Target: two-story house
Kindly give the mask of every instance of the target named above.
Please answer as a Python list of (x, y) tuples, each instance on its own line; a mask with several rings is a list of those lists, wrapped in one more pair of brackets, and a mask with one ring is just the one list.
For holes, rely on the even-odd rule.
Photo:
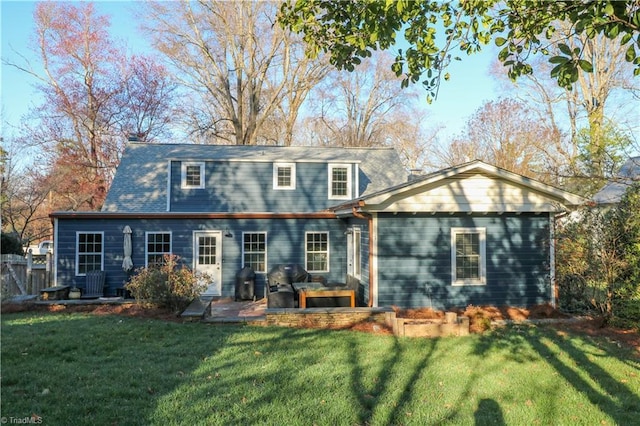
[(134, 270), (123, 270), (123, 234), (130, 231), (133, 268), (156, 265), (168, 252), (179, 256), (191, 267), (212, 277), (205, 295), (234, 297), (236, 273), (248, 265), (256, 272), (256, 295), (264, 294), (266, 273), (277, 264), (300, 264), (312, 275), (320, 275), (330, 282), (344, 282), (347, 275), (359, 281), (358, 304), (366, 306), (443, 307), (483, 304), (524, 306), (553, 301), (553, 216), (585, 201), (579, 197), (478, 161), (410, 179), (394, 149), (152, 144), (129, 143), (101, 212), (54, 212), (55, 270), (56, 284), (83, 287), (86, 273), (96, 268), (106, 272), (107, 295), (115, 295)]

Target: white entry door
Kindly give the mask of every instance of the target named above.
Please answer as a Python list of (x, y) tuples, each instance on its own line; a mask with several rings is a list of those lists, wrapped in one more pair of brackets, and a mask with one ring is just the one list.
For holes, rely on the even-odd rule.
[(361, 256), (361, 238), (362, 233), (360, 228), (356, 227), (348, 229), (347, 233), (347, 274), (359, 279), (361, 278), (361, 269), (362, 265)]
[(222, 284), (221, 281), (222, 273), (221, 269), (222, 261), (222, 235), (221, 231), (194, 231), (194, 268), (196, 272), (207, 274), (207, 287), (203, 294), (209, 296), (220, 296)]

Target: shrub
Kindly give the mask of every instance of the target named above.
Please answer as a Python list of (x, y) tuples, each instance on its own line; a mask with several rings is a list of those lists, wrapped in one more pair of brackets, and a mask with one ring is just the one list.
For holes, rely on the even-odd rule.
[(632, 328), (640, 331), (640, 289), (637, 290), (635, 295), (619, 295), (613, 299), (614, 310), (616, 314), (611, 320), (611, 325), (622, 328)]
[(0, 238), (0, 250), (2, 254), (15, 254), (19, 255), (24, 256), (24, 252), (20, 240), (15, 234), (1, 233)]
[(579, 217), (558, 224), (557, 232), (558, 242), (556, 246), (557, 281), (559, 286), (561, 307), (573, 311), (581, 311), (589, 308), (597, 310), (604, 317), (605, 321), (638, 321), (640, 293), (640, 217), (637, 213), (640, 209), (640, 183), (635, 183), (627, 189), (619, 204), (610, 209), (596, 208), (589, 208), (582, 210)]
[(163, 265), (144, 268), (139, 268), (125, 287), (142, 306), (168, 308), (175, 312), (180, 312), (205, 289), (208, 276), (192, 272), (188, 267), (180, 262), (180, 257), (173, 255), (165, 255)]

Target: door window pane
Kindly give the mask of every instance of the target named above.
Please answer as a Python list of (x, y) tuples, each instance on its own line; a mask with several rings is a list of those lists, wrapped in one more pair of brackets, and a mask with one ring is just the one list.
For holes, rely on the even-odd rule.
[(212, 236), (200, 236), (198, 240), (198, 263), (201, 265), (212, 265), (218, 263), (216, 262), (217, 252), (216, 237)]

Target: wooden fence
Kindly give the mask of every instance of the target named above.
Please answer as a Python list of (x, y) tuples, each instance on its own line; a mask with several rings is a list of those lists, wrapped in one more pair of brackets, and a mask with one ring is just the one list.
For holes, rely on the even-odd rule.
[(25, 257), (18, 255), (1, 255), (1, 269), (2, 289), (3, 299), (8, 296), (21, 295), (39, 295), (41, 289), (46, 288), (51, 286), (53, 281), (52, 267), (53, 257), (51, 253), (47, 253), (46, 256), (34, 256), (30, 253)]

